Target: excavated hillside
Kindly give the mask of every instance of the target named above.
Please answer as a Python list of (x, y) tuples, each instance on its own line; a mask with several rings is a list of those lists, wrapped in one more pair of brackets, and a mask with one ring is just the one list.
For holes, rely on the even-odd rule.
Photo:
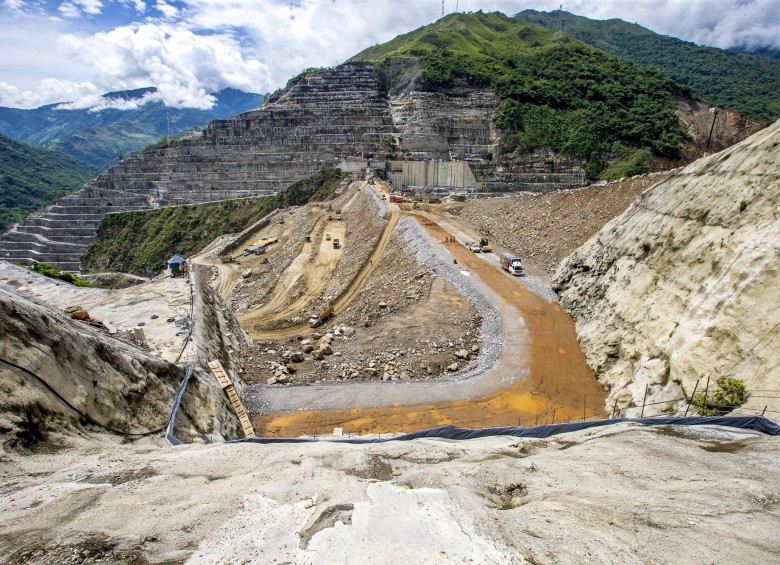
[(442, 206), (448, 213), (457, 217), (460, 222), (472, 226), (476, 232), (488, 238), (490, 243), (505, 248), (522, 259), (525, 264), (551, 276), (561, 261), (598, 231), (610, 220), (623, 213), (636, 197), (649, 187), (667, 176), (666, 172), (649, 174), (607, 183), (606, 181), (586, 188), (534, 195), (529, 194), (470, 200), (463, 204)]
[(394, 187), (442, 187), (463, 192), (470, 189), (487, 192), (547, 192), (585, 186), (591, 178), (615, 178), (676, 167), (708, 152), (720, 150), (754, 132), (760, 126), (722, 108), (713, 123), (709, 105), (695, 101), (682, 85), (604, 54), (570, 38), (496, 14), (456, 14), (367, 51), (334, 68), (307, 72), (290, 80), (285, 88), (268, 97), (262, 108), (211, 123), (200, 137), (176, 140), (126, 158), (79, 191), (26, 219), (0, 239), (0, 258), (25, 264), (35, 261), (50, 262), (75, 273), (105, 214), (267, 195), (331, 166), (352, 173), (373, 166), (385, 170)]
[(743, 380), (752, 395), (743, 409), (780, 413), (776, 392), (780, 389), (780, 309), (778, 257), (780, 253), (780, 226), (777, 207), (780, 202), (780, 121), (738, 145), (694, 163), (646, 191), (623, 215), (615, 219), (562, 263), (554, 281), (564, 306), (576, 320), (578, 336), (589, 363), (609, 392), (608, 405), (620, 408), (640, 407), (647, 395), (645, 415), (681, 409), (693, 393), (723, 375)]

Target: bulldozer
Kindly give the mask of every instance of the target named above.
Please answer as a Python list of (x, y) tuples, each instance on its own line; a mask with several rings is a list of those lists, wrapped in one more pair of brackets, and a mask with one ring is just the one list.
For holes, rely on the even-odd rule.
[(482, 237), (479, 244), (481, 252), (491, 252), (492, 248), (489, 244), (488, 239), (484, 237)]

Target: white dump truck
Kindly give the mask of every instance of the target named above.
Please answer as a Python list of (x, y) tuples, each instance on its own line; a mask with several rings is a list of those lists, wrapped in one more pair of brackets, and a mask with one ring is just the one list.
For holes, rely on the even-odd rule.
[(500, 257), (500, 263), (502, 268), (506, 270), (513, 275), (518, 276), (524, 274), (524, 269), (521, 263), (520, 258), (512, 254), (508, 253), (501, 253), (499, 259)]

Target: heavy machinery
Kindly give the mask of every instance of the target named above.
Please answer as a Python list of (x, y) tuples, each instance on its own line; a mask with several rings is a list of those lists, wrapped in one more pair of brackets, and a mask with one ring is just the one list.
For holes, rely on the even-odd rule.
[(499, 258), (501, 267), (513, 275), (517, 276), (525, 274), (520, 258), (512, 254), (504, 252), (500, 254)]
[(482, 252), (491, 252), (492, 248), (489, 244), (488, 239), (484, 237), (481, 237), (479, 245)]
[(335, 238), (333, 240), (333, 248), (336, 249), (340, 249), (340, 244), (339, 239)]
[(318, 314), (313, 314), (310, 318), (308, 322), (309, 326), (313, 328), (319, 326), (330, 318), (334, 315), (334, 311), (332, 305), (328, 305)]

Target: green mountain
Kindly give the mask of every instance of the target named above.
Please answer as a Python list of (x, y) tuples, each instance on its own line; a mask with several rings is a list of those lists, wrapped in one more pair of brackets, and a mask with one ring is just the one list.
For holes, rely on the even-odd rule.
[(617, 19), (601, 21), (578, 16), (559, 10), (548, 12), (526, 10), (514, 16), (517, 20), (564, 32), (592, 46), (655, 71), (691, 88), (696, 95), (710, 102), (726, 107), (765, 124), (772, 123), (780, 118), (780, 60), (753, 53), (731, 51), (701, 46), (675, 38), (658, 34), (640, 26)]
[(595, 179), (608, 167), (603, 158), (631, 163), (629, 173), (645, 170), (649, 153), (677, 158), (680, 143), (687, 135), (680, 128), (672, 101), (673, 94), (688, 94), (688, 89), (652, 71), (606, 53), (568, 36), (497, 13), (452, 14), (435, 23), (398, 37), (383, 45), (373, 46), (352, 59), (378, 63), (389, 90), (399, 90), (413, 82), (418, 89), (457, 91), (460, 87), (490, 87), (504, 101), (496, 114), (497, 125), (512, 134), (507, 143), (509, 147), (523, 150), (546, 146), (588, 159), (587, 174)]
[(97, 176), (99, 170), (60, 152), (27, 145), (0, 135), (0, 231), (4, 231), (17, 221), (40, 208), (55, 201), (60, 197), (78, 188), (86, 182)]
[[(0, 107), (0, 133), (25, 143), (62, 151), (75, 158), (100, 168), (118, 160), (120, 154), (126, 155), (139, 150), (167, 135), (179, 136), (186, 130), (207, 125), (211, 120), (220, 119), (256, 108), (262, 103), (263, 96), (228, 88), (215, 94), (216, 104), (209, 110), (167, 108), (162, 102), (148, 102), (130, 110), (106, 109), (100, 111), (65, 109), (60, 109), (61, 104), (52, 104), (29, 110)], [(108, 100), (132, 101), (154, 92), (154, 87), (136, 90), (108, 93), (103, 96)]]

